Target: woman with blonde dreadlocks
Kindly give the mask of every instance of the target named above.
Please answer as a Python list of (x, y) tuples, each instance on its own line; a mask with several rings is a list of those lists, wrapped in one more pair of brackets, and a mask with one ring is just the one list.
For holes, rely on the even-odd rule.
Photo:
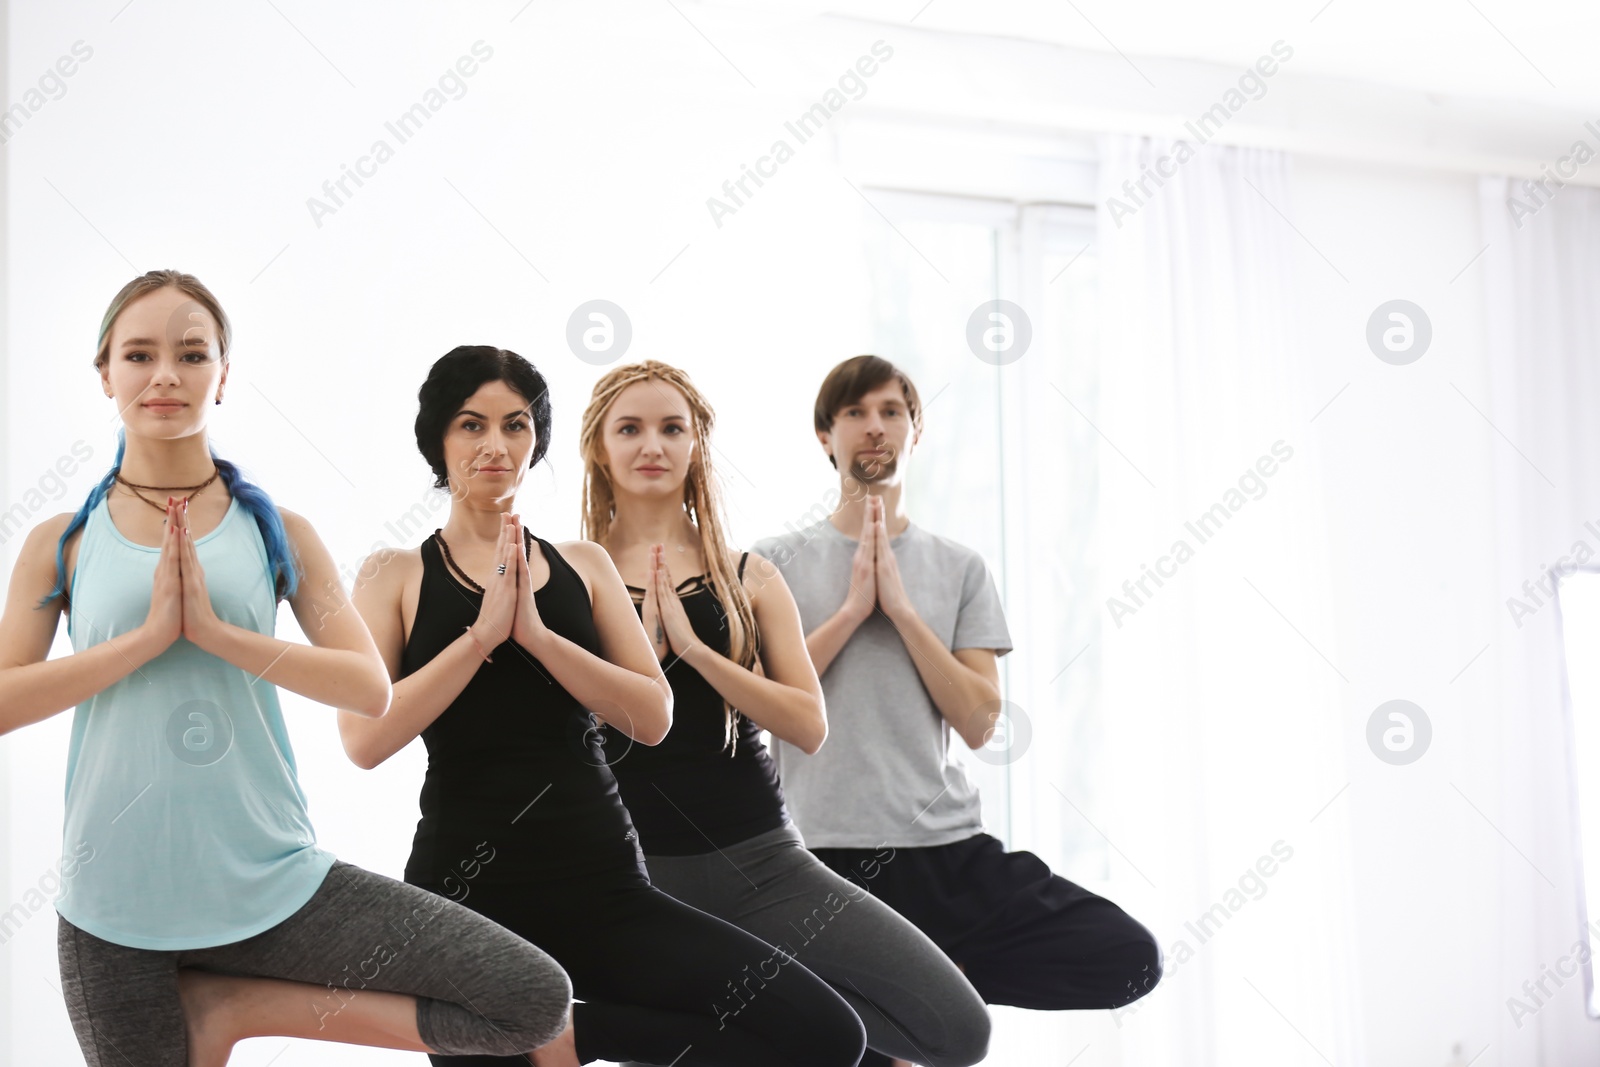
[[(957, 968), (929, 938), (887, 906), (810, 855), (786, 812), (776, 771), (760, 737), (762, 730), (814, 754), (828, 733), (821, 687), (808, 653), (797, 606), (780, 573), (762, 557), (730, 550), (709, 448), (713, 410), (682, 370), (651, 360), (614, 368), (597, 383), (581, 425), (580, 450), (586, 468), (582, 536), (604, 545), (627, 585), (673, 692), (674, 724), (661, 744), (634, 746), (625, 733), (606, 729), (606, 756), (633, 821), (653, 884), (676, 898), (761, 937), (832, 985), (860, 1016), (872, 1050), (933, 1067), (964, 1067), (984, 1058), (991, 1026), (983, 1001)], [(892, 863), (893, 850), (885, 849), (878, 862)]]

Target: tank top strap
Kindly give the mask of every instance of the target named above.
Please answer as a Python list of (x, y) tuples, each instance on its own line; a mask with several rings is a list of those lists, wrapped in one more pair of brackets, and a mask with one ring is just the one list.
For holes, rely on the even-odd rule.
[(742, 581), (747, 560), (749, 555), (748, 550), (742, 554), (739, 562), (737, 574), (739, 579)]
[[(424, 572), (441, 572), (459, 582), (468, 577), (446, 561), (441, 549), (442, 529), (437, 529), (421, 543), (420, 550), (424, 565)], [(539, 538), (524, 526), (524, 550), (525, 558), (531, 558), (531, 544)]]

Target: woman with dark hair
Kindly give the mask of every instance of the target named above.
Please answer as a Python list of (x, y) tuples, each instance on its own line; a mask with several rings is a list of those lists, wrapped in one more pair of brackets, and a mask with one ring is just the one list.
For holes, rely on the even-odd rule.
[[(153, 270), (119, 291), (102, 321), (95, 366), (124, 423), (115, 462), (76, 514), (55, 516), (30, 532), (16, 565), (0, 627), (0, 734), (75, 708), (68, 758), (58, 944), (63, 991), (73, 1026), (88, 1064), (210, 1067), (226, 1063), (233, 1044), (247, 1037), (279, 1035), (417, 1051), (514, 1054), (549, 1045), (567, 1022), (571, 985), (550, 956), (458, 903), (345, 863), (317, 846), (277, 697), (277, 685), (373, 721), (386, 714), (391, 688), (369, 634), (344, 599), (332, 559), (309, 522), (276, 504), (208, 446), (208, 411), (223, 400), (231, 337), (229, 321), (210, 291), (190, 274)], [(312, 646), (273, 637), (279, 599), (288, 599)], [(66, 610), (74, 654), (47, 661), (61, 611)]]
[[(761, 730), (811, 753), (821, 748), (828, 731), (821, 687), (810, 658), (795, 601), (781, 575), (762, 556), (731, 550), (710, 445), (714, 411), (684, 371), (653, 359), (615, 368), (597, 382), (582, 422), (579, 448), (585, 464), (583, 533), (605, 547), (621, 573), (639, 575), (640, 586), (627, 586), (674, 693), (675, 726), (664, 742), (648, 749), (608, 728), (605, 746), (655, 884), (673, 896), (784, 948), (836, 989), (859, 1014), (874, 1052), (934, 1067), (965, 1067), (984, 1059), (991, 1024), (982, 999), (938, 946), (888, 906), (811, 855), (786, 810), (777, 773), (761, 738)], [(893, 864), (892, 848), (878, 862)]]
[[(865, 1046), (861, 1023), (837, 992), (774, 947), (651, 886), (634, 829), (600, 747), (601, 722), (648, 746), (659, 743), (671, 725), (672, 695), (617, 572), (603, 548), (585, 540), (553, 544), (532, 534), (510, 510), (524, 472), (545, 455), (550, 438), (550, 403), (544, 378), (519, 355), (487, 346), (462, 346), (437, 360), (419, 391), (416, 444), (451, 498), (450, 518), (417, 549), (371, 557), (353, 594), (394, 682), (394, 704), (383, 720), (342, 712), (339, 720), (347, 753), (360, 767), (373, 768), (420, 735), (430, 756), (406, 881), (431, 889), (471, 874), (469, 905), (544, 948), (568, 971), (578, 1000), (569, 1032), (555, 1045), (568, 1065), (603, 1059), (669, 1064), (855, 1067)], [(435, 1064), (491, 1062), (482, 1058), (433, 1056)]]

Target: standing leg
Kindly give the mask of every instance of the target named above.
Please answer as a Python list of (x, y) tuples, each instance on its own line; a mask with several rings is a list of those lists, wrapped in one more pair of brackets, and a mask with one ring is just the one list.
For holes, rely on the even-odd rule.
[(189, 1067), (185, 1020), (178, 993), (177, 965), (173, 954), (118, 946), (82, 931), (58, 915), (58, 956), (64, 1000), (87, 1067)]

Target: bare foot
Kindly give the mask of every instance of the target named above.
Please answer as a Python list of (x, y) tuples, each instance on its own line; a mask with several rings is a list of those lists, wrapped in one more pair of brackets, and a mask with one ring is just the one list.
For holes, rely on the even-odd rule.
[(575, 1035), (572, 1010), (569, 1005), (568, 1022), (562, 1033), (550, 1042), (526, 1054), (530, 1063), (537, 1067), (580, 1067), (575, 1048)]
[(228, 1015), (231, 981), (227, 976), (185, 967), (177, 970), (179, 994), (186, 1022), (189, 1067), (225, 1067), (235, 1042), (231, 1035)]

